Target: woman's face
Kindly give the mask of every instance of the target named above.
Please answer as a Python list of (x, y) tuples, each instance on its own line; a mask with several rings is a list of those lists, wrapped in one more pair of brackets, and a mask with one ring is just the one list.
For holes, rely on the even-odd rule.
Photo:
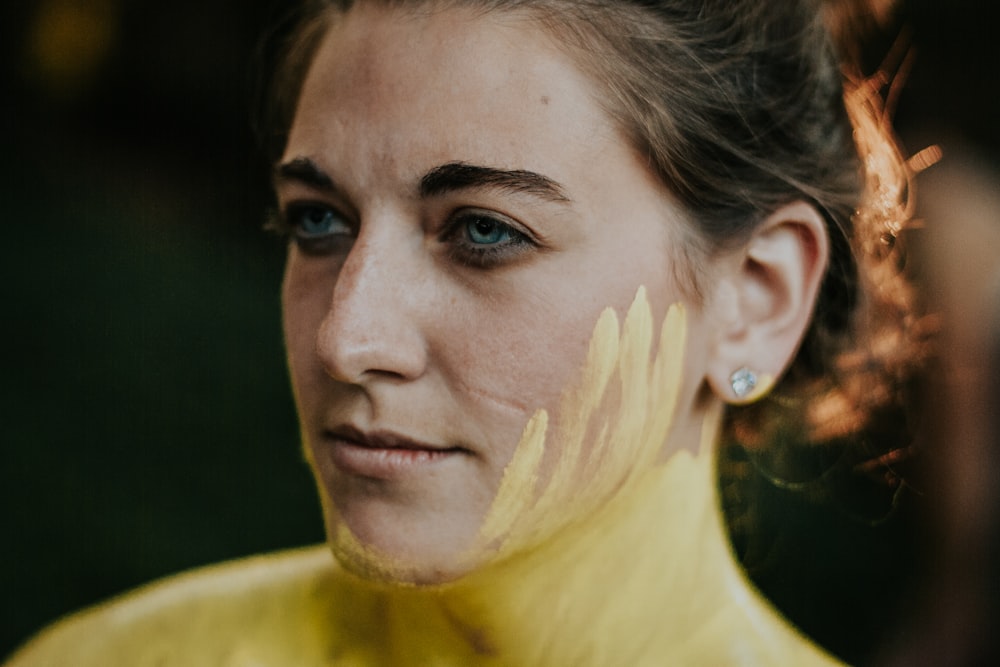
[[(364, 547), (411, 565), (411, 580), (430, 583), (456, 577), (456, 555), (475, 538), (528, 419), (539, 408), (548, 408), (557, 427), (559, 396), (580, 370), (597, 317), (609, 305), (622, 315), (643, 284), (658, 322), (672, 303), (686, 301), (678, 284), (677, 249), (684, 241), (682, 214), (595, 100), (596, 89), (543, 31), (515, 14), (478, 15), (452, 10), (415, 14), (360, 4), (326, 34), (307, 77), (284, 156), (275, 176), (280, 208), (293, 236), (283, 288), (284, 326), (304, 442), (323, 498), (331, 536), (346, 528)], [(668, 452), (686, 444), (700, 421), (695, 399), (709, 345), (708, 318), (689, 303), (687, 373)]]

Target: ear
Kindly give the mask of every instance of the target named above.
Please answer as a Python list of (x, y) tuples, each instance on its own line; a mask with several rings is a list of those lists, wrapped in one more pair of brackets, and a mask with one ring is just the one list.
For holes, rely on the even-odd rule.
[[(747, 242), (725, 257), (722, 263), (722, 279), (718, 284), (712, 309), (719, 323), (708, 364), (707, 381), (716, 395), (730, 403), (749, 403), (766, 394), (792, 361), (811, 320), (818, 292), (828, 264), (829, 240), (825, 220), (812, 205), (799, 201), (784, 206), (760, 224)], [(733, 373), (746, 368), (756, 377), (756, 385), (741, 396), (733, 387)]]

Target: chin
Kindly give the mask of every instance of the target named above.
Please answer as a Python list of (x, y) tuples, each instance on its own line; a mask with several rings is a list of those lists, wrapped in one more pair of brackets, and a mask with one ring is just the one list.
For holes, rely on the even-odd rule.
[(330, 516), (327, 522), (327, 541), (336, 559), (345, 570), (364, 580), (380, 583), (419, 586), (431, 586), (445, 584), (459, 579), (482, 565), (487, 556), (481, 553), (479, 558), (471, 558), (469, 548), (474, 535), (463, 538), (455, 535), (441, 535), (435, 530), (421, 530), (419, 524), (409, 523), (406, 528), (384, 521), (376, 523), (371, 521), (356, 523), (342, 516)]

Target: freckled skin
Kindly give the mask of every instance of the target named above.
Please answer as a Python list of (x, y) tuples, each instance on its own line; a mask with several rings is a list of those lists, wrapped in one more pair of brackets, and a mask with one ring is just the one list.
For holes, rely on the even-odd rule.
[[(594, 101), (595, 87), (539, 28), (518, 15), (475, 15), (456, 10), (413, 15), (360, 5), (326, 35), (305, 82), (284, 159), (312, 159), (338, 186), (336, 198), (300, 183), (278, 185), (281, 206), (302, 200), (326, 202), (354, 215), (355, 228), (344, 251), (313, 256), (291, 246), (283, 288), (284, 325), (291, 371), (306, 450), (317, 478), (331, 536), (345, 526), (361, 544), (410, 565), (408, 580), (433, 583), (459, 577), (455, 557), (474, 540), (528, 419), (538, 407), (547, 409), (557, 430), (559, 396), (579, 372), (595, 322), (605, 306), (624, 314), (641, 284), (646, 287), (654, 317), (661, 320), (670, 304), (686, 300), (672, 276), (673, 247), (682, 242), (682, 214)], [(413, 478), (378, 480), (347, 474), (330, 463), (323, 449), (323, 431), (345, 421), (363, 429), (387, 429), (435, 446), (463, 448), (461, 453)], [(463, 206), (497, 212), (518, 223), (536, 242), (527, 250), (486, 269), (470, 266), (451, 256), (440, 234), (442, 223)], [(488, 188), (458, 191), (421, 199), (417, 185), (424, 173), (450, 162), (537, 172), (560, 184), (570, 204)], [(685, 380), (672, 437), (665, 450), (692, 443), (704, 415), (695, 400), (711, 345), (711, 311), (688, 304), (689, 341)]]

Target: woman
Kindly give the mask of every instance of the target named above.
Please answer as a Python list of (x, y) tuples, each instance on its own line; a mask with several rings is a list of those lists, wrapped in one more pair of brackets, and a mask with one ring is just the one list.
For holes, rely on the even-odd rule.
[[(399, 665), (832, 664), (836, 661), (795, 631), (747, 584), (729, 550), (716, 501), (714, 453), (723, 426), (750, 442), (765, 441), (791, 422), (812, 433), (842, 433), (863, 423), (849, 389), (830, 382), (833, 360), (868, 323), (867, 259), (851, 253), (889, 235), (869, 230), (881, 211), (856, 213), (864, 180), (851, 125), (838, 65), (815, 1), (359, 0), (321, 3), (295, 34), (274, 97), (272, 124), (279, 228), (292, 237), (283, 289), (285, 336), (305, 450), (319, 486), (333, 561), (324, 547), (188, 574), (61, 624), (21, 652), (12, 664)], [(893, 169), (877, 146), (862, 145), (870, 172), (881, 179), (869, 198), (893, 208)], [(789, 423), (786, 400), (762, 400), (771, 393), (800, 398), (801, 413)]]

